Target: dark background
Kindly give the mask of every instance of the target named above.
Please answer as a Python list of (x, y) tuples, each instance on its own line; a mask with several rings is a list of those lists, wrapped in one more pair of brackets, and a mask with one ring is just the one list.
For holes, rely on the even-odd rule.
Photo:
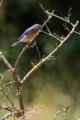
[[(68, 105), (73, 108), (74, 108), (75, 105), (76, 107), (77, 108), (72, 110), (77, 111), (80, 103), (80, 50), (80, 36), (74, 34), (64, 45), (55, 55), (56, 60), (51, 60), (44, 64), (38, 71), (34, 73), (26, 83), (24, 87), (24, 98), (25, 104), (40, 104), (51, 105), (53, 109), (57, 108), (59, 106), (68, 106)], [(48, 19), (47, 18), (46, 14), (44, 12), (41, 8), (39, 4), (40, 3), (45, 7), (43, 8), (48, 9), (51, 11), (55, 9), (55, 14), (60, 15), (58, 16), (66, 17), (70, 7), (71, 9), (72, 7), (71, 14), (72, 14), (71, 19), (70, 19), (72, 23), (74, 23), (78, 20), (80, 20), (80, 1), (78, 0), (12, 0), (4, 0), (2, 6), (0, 6), (0, 49), (13, 67), (19, 54), (23, 47), (24, 47), (25, 43), (21, 43), (21, 44), (15, 47), (11, 47), (11, 46), (19, 37), (25, 29), (36, 23), (43, 24), (44, 20)], [(35, 47), (33, 48), (28, 50), (28, 52), (25, 52), (23, 56), (17, 69), (17, 71), (21, 79), (32, 67), (31, 62), (35, 64), (39, 61), (39, 57)], [(52, 38), (42, 33), (36, 38), (36, 39), (39, 49), (41, 56), (47, 55), (55, 48), (58, 43)], [(62, 24), (65, 22), (55, 18), (52, 18), (48, 25), (52, 33), (54, 32), (60, 36), (63, 35), (65, 36), (69, 33), (64, 28)], [(0, 71), (3, 75), (4, 74), (7, 68), (6, 67), (2, 61), (0, 61)], [(8, 74), (6, 80), (8, 81), (12, 80), (12, 77)], [(14, 97), (15, 96), (14, 92), (12, 92)], [(72, 28), (69, 25), (70, 29)], [(79, 25), (78, 30), (80, 26), (80, 25)], [(77, 114), (76, 111), (75, 114)]]

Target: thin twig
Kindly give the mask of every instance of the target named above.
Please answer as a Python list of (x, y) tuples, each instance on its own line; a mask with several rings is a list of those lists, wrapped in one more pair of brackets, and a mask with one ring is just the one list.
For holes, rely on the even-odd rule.
[(28, 47), (26, 46), (25, 46), (20, 53), (16, 61), (16, 62), (14, 67), (15, 71), (21, 58), (23, 54), (27, 49), (28, 51)]
[(7, 67), (11, 70), (12, 68), (11, 64), (10, 64), (4, 56), (0, 50), (0, 58), (3, 60)]
[[(14, 111), (13, 109), (13, 112), (7, 114), (0, 118), (0, 120), (8, 120), (8, 118), (14, 116), (12, 117), (17, 117), (17, 118), (21, 117), (21, 112), (20, 112), (16, 110)], [(23, 118), (22, 120), (24, 120)]]
[(0, 120), (8, 120), (6, 119), (14, 115), (14, 112), (10, 112), (12, 113), (9, 113), (4, 116), (0, 118)]
[[(74, 24), (72, 23), (67, 19), (61, 17), (55, 14), (48, 12), (50, 11), (46, 11), (44, 12), (50, 15), (59, 19), (71, 25), (72, 26), (74, 26)], [(80, 34), (80, 32), (74, 31), (74, 33), (78, 34), (79, 36)]]
[(4, 81), (8, 72), (10, 72), (10, 70), (5, 70), (7, 71), (3, 74), (5, 75), (2, 75), (2, 78), (0, 82), (1, 85)]
[(74, 33), (80, 35), (80, 32), (74, 31)]
[[(41, 61), (41, 57), (40, 52), (38, 48), (37, 43), (35, 44), (36, 48), (36, 49), (38, 53), (40, 61)], [(36, 42), (36, 41), (35, 40), (35, 42)]]
[(43, 27), (49, 22), (52, 17), (53, 16), (49, 15), (48, 16), (47, 20), (43, 23), (42, 27)]
[(70, 22), (70, 18), (72, 14), (71, 13), (72, 8), (69, 8), (68, 15), (67, 14), (67, 18)]
[(47, 25), (46, 23), (45, 25), (49, 34), (52, 34), (48, 26)]
[(45, 34), (46, 34), (52, 37), (58, 41), (61, 42), (61, 40), (57, 37), (54, 35), (44, 31), (41, 32)]
[(60, 38), (60, 36), (55, 33), (52, 34), (56, 36), (54, 37), (56, 37), (60, 40), (63, 40), (61, 38), (63, 37), (61, 36)]
[(57, 35), (54, 33), (54, 35), (52, 34), (48, 26), (47, 25), (46, 23), (45, 25), (47, 29), (49, 34), (47, 34), (54, 38), (60, 42), (61, 42), (61, 38)]
[(7, 83), (3, 85), (3, 89), (4, 88), (9, 85), (15, 84), (15, 81), (9, 81), (11, 82), (7, 82)]
[(59, 19), (67, 23), (68, 23), (72, 26), (75, 24), (72, 23), (67, 19), (61, 17), (53, 13), (48, 12), (50, 11), (45, 11), (46, 14), (50, 15)]
[(2, 79), (1, 86), (0, 88), (4, 96), (5, 96), (12, 106), (14, 109), (14, 104), (8, 95), (8, 90), (6, 93), (3, 87), (3, 80), (5, 79), (6, 75), (7, 74), (9, 70), (7, 70), (4, 75)]
[(65, 31), (66, 29), (69, 33), (70, 31), (70, 30), (67, 25), (68, 24), (63, 24)]
[(9, 96), (7, 94), (3, 89), (1, 89), (3, 94), (4, 94), (4, 95), (8, 100), (12, 106), (14, 108), (15, 108), (14, 105), (14, 104), (11, 100)]
[(0, 105), (0, 110), (4, 109), (5, 110), (12, 112), (13, 110), (13, 108), (12, 107), (4, 106)]

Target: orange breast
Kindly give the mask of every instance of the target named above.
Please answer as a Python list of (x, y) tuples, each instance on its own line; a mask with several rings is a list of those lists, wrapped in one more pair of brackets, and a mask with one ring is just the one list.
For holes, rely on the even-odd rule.
[(20, 41), (24, 42), (28, 42), (34, 40), (32, 39), (36, 39), (34, 38), (38, 35), (38, 31), (36, 30), (32, 30), (32, 32), (31, 32)]

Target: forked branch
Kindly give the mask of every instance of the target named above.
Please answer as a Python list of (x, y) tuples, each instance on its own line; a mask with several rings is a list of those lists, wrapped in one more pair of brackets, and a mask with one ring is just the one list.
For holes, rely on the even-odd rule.
[(79, 23), (79, 22), (78, 20), (75, 24), (74, 26), (73, 24), (73, 27), (69, 34), (62, 40), (64, 41), (61, 41), (59, 45), (46, 57), (44, 58), (30, 70), (24, 77), (21, 82), (22, 84), (28, 79), (30, 75), (38, 69), (39, 69), (39, 67), (47, 61), (49, 61), (47, 60), (51, 58), (51, 56), (53, 56), (62, 46), (71, 36), (74, 32)]

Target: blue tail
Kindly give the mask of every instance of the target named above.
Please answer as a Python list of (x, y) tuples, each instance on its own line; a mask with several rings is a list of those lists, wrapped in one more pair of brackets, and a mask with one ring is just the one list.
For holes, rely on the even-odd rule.
[(17, 46), (20, 42), (21, 41), (18, 41), (14, 43), (14, 45), (13, 43), (11, 47), (13, 47)]

